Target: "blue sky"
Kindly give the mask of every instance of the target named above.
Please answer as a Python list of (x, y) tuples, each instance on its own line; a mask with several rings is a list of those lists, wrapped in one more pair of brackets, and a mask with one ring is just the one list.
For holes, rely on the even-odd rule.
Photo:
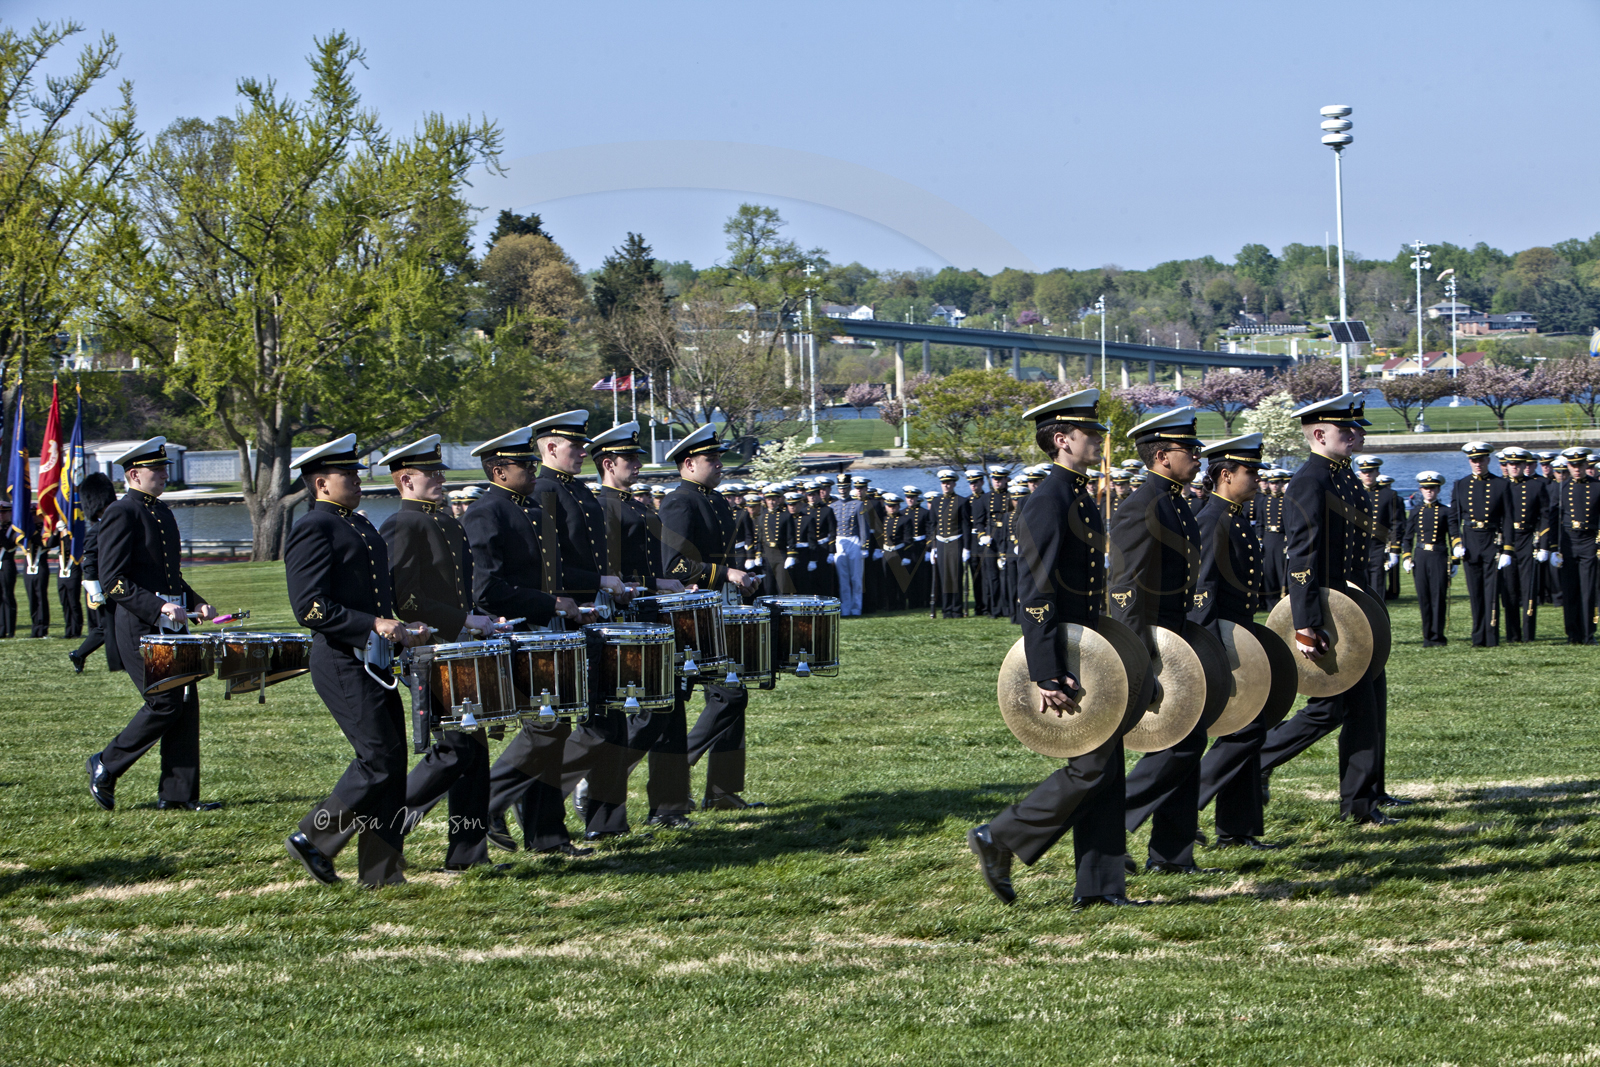
[[(69, 17), (117, 36), (147, 131), (181, 117), (231, 113), (238, 76), (275, 77), (286, 90), (303, 93), (311, 37), (339, 27), (359, 38), (369, 52), (359, 88), (392, 128), (407, 130), (427, 111), (494, 118), (504, 130), (506, 162), (545, 152), (614, 142), (691, 140), (777, 146), (844, 161), (917, 185), (978, 220), (1038, 267), (1136, 266), (1209, 253), (1228, 259), (1244, 243), (1320, 243), (1333, 225), (1332, 154), (1318, 143), (1321, 104), (1352, 104), (1355, 142), (1346, 155), (1347, 247), (1385, 257), (1413, 238), (1516, 249), (1600, 231), (1599, 151), (1589, 57), (1600, 39), (1600, 4), (1590, 0), (1296, 3), (1097, 2), (849, 3), (608, 2), (558, 3), (111, 3), (106, 0), (7, 0), (8, 25)], [(778, 205), (799, 243), (880, 267), (943, 266), (928, 248), (862, 216), (755, 191), (650, 189), (592, 193), (531, 205), (583, 267), (592, 267), (631, 230), (644, 233), (662, 257), (707, 264), (722, 253), (721, 222), (742, 199)]]

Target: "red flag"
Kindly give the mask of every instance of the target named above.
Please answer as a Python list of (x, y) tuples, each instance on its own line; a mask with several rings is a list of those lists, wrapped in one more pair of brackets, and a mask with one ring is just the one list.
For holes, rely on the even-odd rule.
[(52, 383), (52, 398), (40, 450), (40, 462), (38, 482), (37, 510), (43, 535), (47, 537), (53, 533), (60, 518), (57, 491), (61, 475), (60, 409), (57, 383)]

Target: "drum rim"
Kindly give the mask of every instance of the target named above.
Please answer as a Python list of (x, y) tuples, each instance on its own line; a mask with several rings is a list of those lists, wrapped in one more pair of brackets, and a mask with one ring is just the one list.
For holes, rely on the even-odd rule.
[[(509, 650), (509, 645), (502, 639), (495, 638), (476, 641), (444, 643), (428, 646), (432, 651), (432, 659), (439, 660), (473, 659), (496, 655)], [(470, 647), (472, 654), (465, 654)]]
[(171, 634), (149, 634), (140, 636), (140, 643), (160, 644), (164, 643), (185, 644), (214, 644), (218, 635), (210, 634), (185, 634), (173, 633)]
[(776, 594), (763, 596), (756, 598), (756, 604), (803, 605), (814, 605), (826, 607), (837, 606), (842, 606), (842, 602), (839, 598), (810, 595), (794, 594)]
[(752, 622), (770, 621), (770, 613), (757, 606), (738, 605), (734, 606), (724, 606), (724, 619), (747, 619)]
[(635, 602), (647, 602), (659, 607), (670, 607), (676, 604), (707, 604), (721, 601), (721, 593), (701, 590), (643, 596), (634, 598)]
[[(584, 635), (581, 631), (567, 632), (549, 631), (545, 632), (517, 632), (509, 634), (500, 639), (510, 643), (513, 652), (533, 648), (541, 650), (564, 647), (579, 647), (585, 644)], [(533, 644), (535, 641), (548, 643)]]
[(667, 643), (673, 643), (675, 630), (667, 624), (628, 622), (605, 622), (588, 624), (583, 627), (584, 632), (593, 632), (605, 637), (613, 636), (626, 637), (631, 636), (648, 638), (650, 644), (659, 639)]

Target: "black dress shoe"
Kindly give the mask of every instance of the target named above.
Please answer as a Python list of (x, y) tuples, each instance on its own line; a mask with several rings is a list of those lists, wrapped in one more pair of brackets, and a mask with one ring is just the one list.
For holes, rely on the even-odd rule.
[(87, 758), (86, 767), (89, 777), (89, 790), (93, 799), (105, 811), (113, 811), (115, 806), (114, 792), (115, 788), (115, 779), (105, 769), (100, 755), (96, 753)]
[(1137, 863), (1132, 859), (1131, 855), (1125, 854), (1124, 861), (1125, 872), (1130, 875), (1135, 875), (1139, 873), (1139, 869)]
[(693, 827), (693, 821), (684, 815), (675, 813), (651, 816), (646, 821), (646, 825), (663, 828), (674, 829), (683, 829)]
[(1270, 802), (1270, 771), (1262, 771), (1260, 778), (1260, 789), (1261, 801), (1264, 806)]
[(72, 663), (75, 674), (82, 674), (84, 670), (84, 663), (75, 650), (68, 653), (69, 659)]
[(612, 830), (606, 831), (587, 831), (584, 835), (584, 841), (600, 841), (608, 838), (625, 836), (628, 831)]
[(1354, 820), (1359, 825), (1388, 826), (1400, 824), (1403, 820), (1386, 814), (1381, 809), (1374, 807), (1366, 817)]
[(216, 810), (223, 807), (222, 802), (209, 802), (191, 801), (183, 802), (158, 799), (156, 805), (157, 810), (173, 810), (206, 811)]
[(1229, 848), (1244, 847), (1253, 850), (1266, 851), (1277, 850), (1287, 847), (1283, 844), (1265, 842), (1251, 836), (1236, 836), (1218, 835), (1217, 848)]
[(510, 833), (504, 815), (497, 817), (491, 817), (486, 835), (486, 839), (489, 844), (501, 850), (508, 852), (517, 852), (519, 846)]
[(290, 856), (302, 863), (309, 876), (325, 885), (337, 884), (341, 880), (335, 871), (331, 860), (320, 852), (309, 840), (303, 832), (296, 832), (287, 839), (286, 848)]
[(573, 845), (570, 841), (559, 845), (537, 850), (540, 855), (562, 855), (570, 857), (584, 857), (592, 855), (595, 850), (591, 848), (584, 848)]
[(1159, 861), (1148, 861), (1145, 868), (1147, 872), (1196, 875), (1212, 875), (1224, 873), (1222, 868), (1202, 868), (1194, 864), (1182, 864)]
[(1386, 793), (1375, 802), (1382, 807), (1403, 806), (1409, 806), (1416, 803), (1414, 799), (1396, 797)]
[(767, 804), (758, 801), (754, 802), (748, 801), (736, 794), (730, 793), (722, 793), (714, 796), (707, 796), (702, 805), (702, 810), (741, 810), (755, 808), (765, 808)]
[(1203, 830), (1197, 830), (1195, 834), (1195, 844), (1202, 846), (1207, 846), (1209, 842), (1207, 836)]
[(1008, 849), (992, 840), (988, 823), (969, 830), (967, 837), (970, 850), (978, 857), (980, 872), (987, 886), (1002, 904), (1009, 905), (1015, 901), (1016, 897), (1010, 874), (1014, 854)]
[(1152, 901), (1133, 900), (1124, 896), (1111, 894), (1111, 895), (1074, 897), (1072, 911), (1082, 911), (1095, 906), (1130, 907), (1142, 907), (1151, 905)]

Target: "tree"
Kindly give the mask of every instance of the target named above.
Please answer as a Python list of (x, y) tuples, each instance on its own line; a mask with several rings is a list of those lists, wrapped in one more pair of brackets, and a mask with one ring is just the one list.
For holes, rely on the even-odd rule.
[(1342, 391), (1342, 372), (1336, 360), (1316, 358), (1305, 358), (1277, 377), (1274, 383), (1279, 389), (1286, 392), (1300, 405), (1340, 395)]
[(870, 383), (858, 382), (850, 385), (846, 390), (844, 396), (845, 402), (856, 410), (858, 419), (862, 417), (865, 408), (881, 403), (887, 394), (883, 387)]
[(770, 444), (762, 446), (749, 464), (750, 473), (755, 480), (762, 483), (770, 483), (791, 479), (800, 472), (804, 450), (798, 435), (790, 435)]
[[(798, 393), (784, 385), (782, 359), (759, 331), (748, 329), (748, 314), (735, 310), (727, 302), (703, 294), (680, 305), (665, 325), (669, 332), (661, 341), (674, 349), (669, 410), (673, 419), (692, 427), (720, 411), (733, 438), (757, 434), (763, 426), (785, 421), (784, 405), (799, 401)], [(658, 390), (657, 400), (665, 399), (664, 391)]]
[(1579, 406), (1591, 428), (1597, 424), (1597, 410), (1600, 406), (1600, 360), (1583, 353), (1568, 358), (1552, 360), (1545, 364), (1547, 379), (1551, 386), (1553, 396), (1565, 402)]
[(1500, 430), (1506, 430), (1506, 414), (1512, 407), (1553, 395), (1552, 383), (1542, 369), (1531, 373), (1511, 367), (1495, 365), (1486, 361), (1477, 363), (1461, 372), (1456, 380), (1456, 391), (1488, 407), (1496, 417)]
[(1243, 410), (1255, 404), (1271, 391), (1266, 375), (1259, 371), (1250, 371), (1235, 374), (1215, 372), (1192, 385), (1186, 385), (1182, 393), (1196, 408), (1215, 412), (1222, 417), (1227, 433), (1232, 437), (1234, 422)]
[(536, 236), (548, 238), (550, 235), (542, 229), (542, 218), (536, 213), (531, 213), (525, 216), (519, 215), (512, 211), (503, 209), (499, 214), (496, 225), (489, 235), (486, 245), (486, 249), (493, 249), (500, 239), (509, 236)]
[(589, 307), (587, 294), (573, 262), (559, 246), (545, 235), (515, 234), (500, 238), (482, 262), (478, 272), (484, 300), (499, 342), (536, 348), (541, 355), (548, 354), (569, 328), (584, 317)]
[(708, 272), (713, 283), (727, 288), (736, 300), (749, 305), (753, 321), (761, 328), (774, 329), (798, 308), (810, 283), (805, 267), (826, 267), (826, 252), (819, 248), (803, 252), (795, 242), (781, 238), (780, 231), (786, 224), (776, 209), (745, 203), (724, 224), (729, 255), (727, 261)]
[(1017, 463), (1034, 448), (1032, 429), (1021, 420), (1022, 412), (1048, 399), (1050, 392), (1042, 383), (1019, 382), (1003, 371), (962, 370), (918, 387), (914, 396), (915, 406), (909, 418), (912, 446), (909, 453), (915, 459), (931, 458), (957, 468), (995, 462)]
[(1272, 285), (1276, 279), (1279, 261), (1264, 244), (1246, 244), (1236, 256), (1236, 270), (1239, 275), (1252, 281), (1262, 288)]
[(57, 47), (84, 28), (66, 20), (53, 26), (41, 22), (25, 35), (8, 28), (0, 30), (0, 381), (4, 381), (3, 409), (9, 416), (16, 382), (32, 365), (43, 374), (57, 336), (69, 318), (96, 300), (116, 250), (99, 238), (128, 219), (130, 186), (136, 175), (139, 140), (130, 83), (121, 83), (115, 105), (89, 114), (83, 125), (67, 125), (92, 91), (110, 76), (119, 61), (115, 39), (106, 34), (79, 52), (76, 68), (63, 75), (46, 77), (43, 91), (37, 91), (37, 78)]
[(1300, 422), (1292, 413), (1300, 404), (1288, 391), (1277, 391), (1263, 398), (1243, 416), (1244, 433), (1261, 433), (1263, 437), (1263, 456), (1272, 458), (1281, 463), (1288, 457), (1304, 458), (1309, 452)]
[(1142, 419), (1146, 413), (1158, 409), (1164, 409), (1179, 405), (1182, 401), (1178, 394), (1162, 386), (1152, 383), (1146, 383), (1112, 390), (1112, 394)]
[(1415, 422), (1422, 417), (1426, 407), (1453, 392), (1450, 379), (1440, 374), (1417, 374), (1398, 377), (1380, 382), (1378, 388), (1388, 406), (1400, 415), (1408, 431), (1413, 429)]
[(292, 487), (289, 464), (297, 436), (356, 431), (369, 449), (409, 435), (448, 412), (458, 397), (487, 391), (511, 371), (505, 363), (491, 367), (484, 348), (456, 347), (467, 299), (462, 278), (469, 261), (470, 210), (460, 197), (470, 168), (496, 160), (500, 133), (490, 124), (453, 123), (430, 115), (413, 138), (395, 138), (362, 106), (351, 77), (364, 52), (342, 32), (315, 42), (311, 99), (301, 104), (278, 94), (274, 84), (243, 78), (237, 88), (244, 101), (233, 120), (177, 122), (152, 146), (137, 223), (114, 234), (121, 259), (111, 277), (117, 299), (101, 312), (105, 329), (159, 365), (170, 390), (187, 392), (203, 404), (239, 452), (254, 535), (253, 559), (278, 558), (292, 508), (306, 493)]

